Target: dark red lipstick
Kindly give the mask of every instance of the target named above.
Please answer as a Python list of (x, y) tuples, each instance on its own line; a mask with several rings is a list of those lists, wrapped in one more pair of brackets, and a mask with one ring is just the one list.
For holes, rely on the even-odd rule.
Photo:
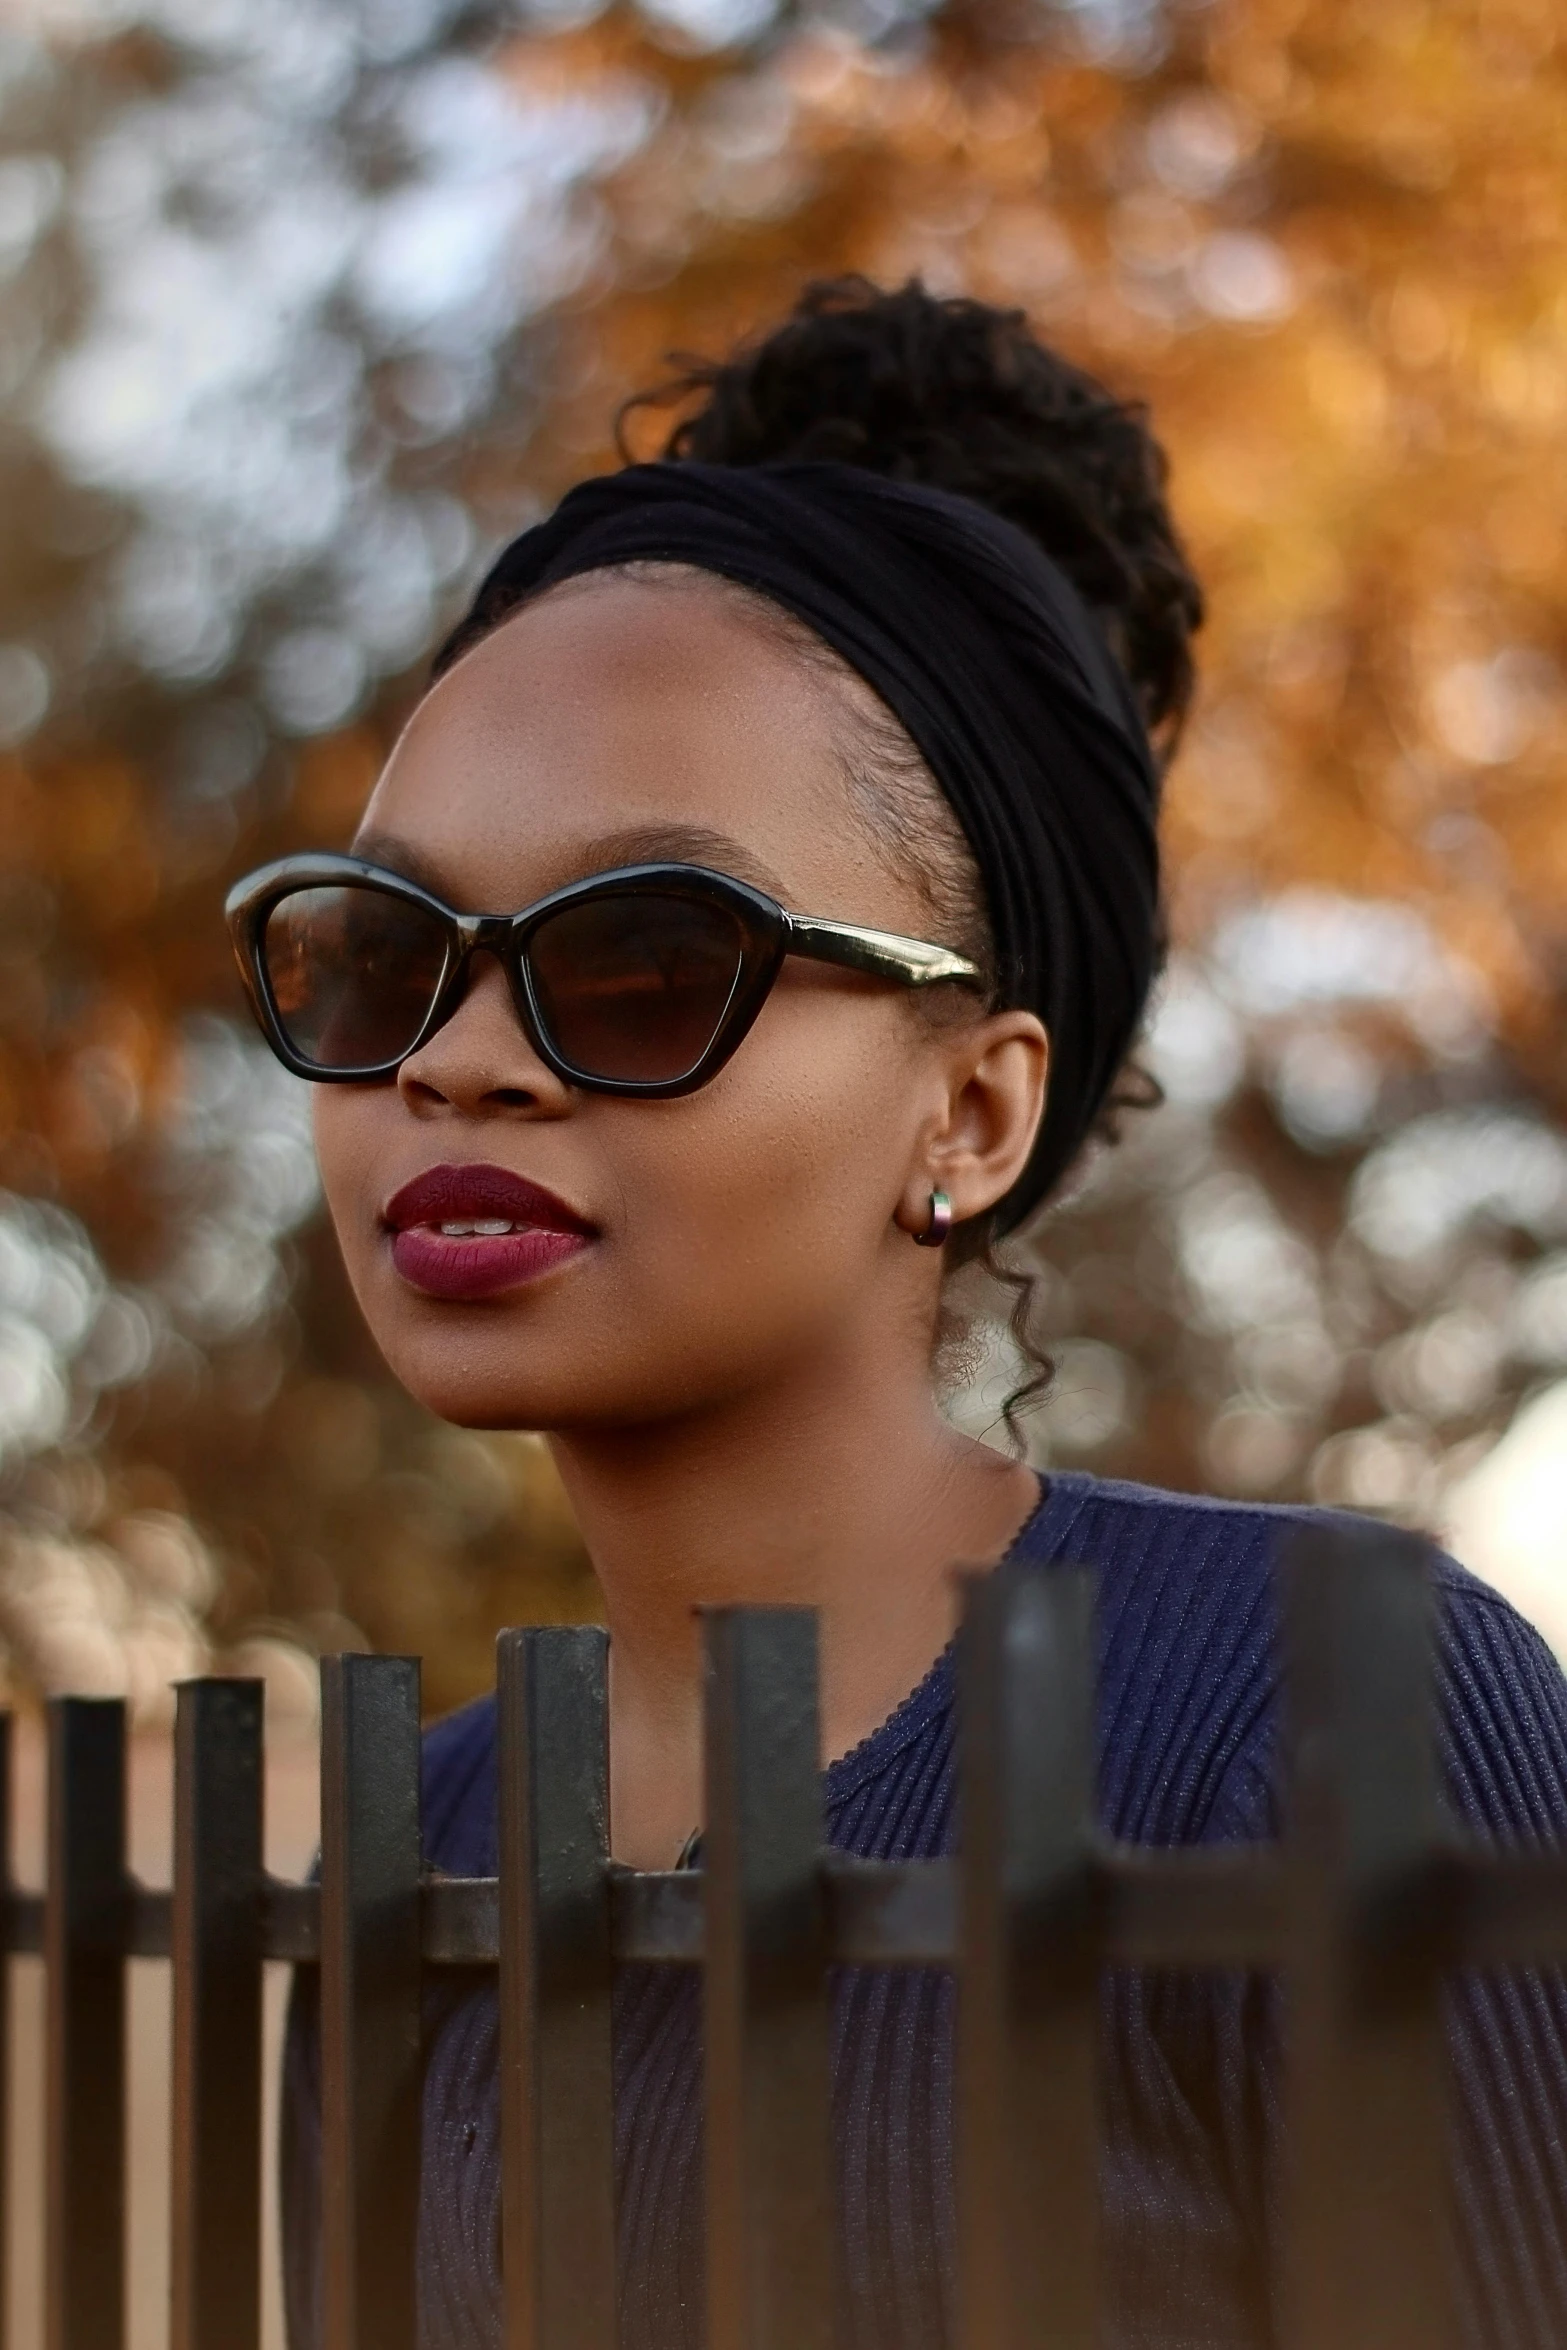
[(489, 1164), (433, 1166), (394, 1192), (381, 1214), (390, 1236), (393, 1261), (400, 1276), (425, 1295), (452, 1300), (483, 1299), (523, 1285), (580, 1252), (594, 1236), (594, 1228), (553, 1193), (508, 1170)]

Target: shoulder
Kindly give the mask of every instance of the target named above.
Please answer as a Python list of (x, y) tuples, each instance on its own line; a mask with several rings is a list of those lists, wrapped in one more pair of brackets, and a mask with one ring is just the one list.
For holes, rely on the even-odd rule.
[(1016, 1547), (1020, 1563), (1087, 1566), (1097, 1587), (1101, 1804), (1110, 1832), (1130, 1841), (1175, 1844), (1247, 1832), (1229, 1819), (1235, 1792), (1267, 1740), (1277, 1676), (1272, 1564), (1282, 1537), (1307, 1513), (1220, 1501), (1070, 1472), (1052, 1473), (1044, 1501)]
[(422, 1743), (423, 1842), (427, 1864), (451, 1875), (484, 1875), (493, 1873), (495, 1862), (496, 1767), (495, 1697), (488, 1695), (439, 1720), (426, 1731)]
[(1442, 1697), (1446, 1774), (1455, 1808), (1465, 1823), (1509, 1842), (1567, 1842), (1567, 1678), (1544, 1637), (1501, 1596), (1447, 1560), (1438, 1571), (1445, 1597), (1442, 1625)]
[[(1147, 1607), (1157, 1594), (1168, 1604), (1187, 1600), (1194, 1586), (1222, 1592), (1231, 1603), (1253, 1601), (1266, 1612), (1273, 1606), (1274, 1571), (1282, 1548), (1294, 1533), (1316, 1528), (1364, 1534), (1379, 1522), (1353, 1512), (1301, 1503), (1268, 1504), (1173, 1492), (1122, 1480), (1101, 1479), (1080, 1472), (1051, 1474), (1046, 1500), (1019, 1540), (1020, 1557), (1090, 1565), (1100, 1580), (1102, 1606), (1115, 1613)], [(1506, 1599), (1433, 1544), (1430, 1553), (1434, 1579), (1443, 1597), (1444, 1613), (1467, 1627), (1483, 1622), (1509, 1639), (1520, 1635), (1543, 1649), (1544, 1643)]]
[[(1052, 1477), (1047, 1498), (1019, 1544), (1020, 1559), (1091, 1567), (1098, 1581), (1102, 1740), (1106, 1806), (1118, 1834), (1152, 1841), (1269, 1832), (1259, 1816), (1270, 1779), (1279, 1671), (1276, 1565), (1289, 1536), (1311, 1526), (1364, 1531), (1369, 1521), (1349, 1513), (1301, 1505), (1234, 1502), (1070, 1473)], [(1502, 1827), (1567, 1817), (1567, 1684), (1543, 1640), (1503, 1598), (1436, 1550), (1432, 1568), (1440, 1599), (1445, 1733), (1455, 1797), (1466, 1816)]]

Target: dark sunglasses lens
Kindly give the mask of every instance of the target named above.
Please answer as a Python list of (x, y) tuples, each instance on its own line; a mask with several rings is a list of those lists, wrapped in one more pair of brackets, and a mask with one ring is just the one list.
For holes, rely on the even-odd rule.
[(266, 975), (281, 1026), (298, 1056), (325, 1070), (378, 1068), (399, 1060), (413, 1047), (447, 970), (447, 934), (441, 921), (418, 905), (376, 890), (349, 885), (303, 888), (280, 900), (267, 919), (262, 948)]
[(695, 898), (648, 892), (591, 899), (555, 914), (533, 934), (528, 955), (541, 1019), (562, 1059), (587, 1076), (632, 1083), (671, 1083), (697, 1066), (718, 1033), (744, 961), (744, 935), (739, 918), (726, 908)]

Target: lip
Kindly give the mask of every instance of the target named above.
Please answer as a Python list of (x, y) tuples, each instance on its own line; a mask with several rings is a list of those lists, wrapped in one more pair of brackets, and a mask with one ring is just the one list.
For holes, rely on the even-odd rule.
[[(425, 1295), (450, 1300), (482, 1299), (522, 1286), (581, 1252), (595, 1236), (593, 1226), (554, 1194), (512, 1171), (489, 1164), (439, 1165), (424, 1171), (395, 1192), (382, 1210), (382, 1224), (390, 1235), (392, 1258), (399, 1276)], [(514, 1228), (500, 1235), (450, 1235), (438, 1229), (444, 1223), (506, 1221)]]

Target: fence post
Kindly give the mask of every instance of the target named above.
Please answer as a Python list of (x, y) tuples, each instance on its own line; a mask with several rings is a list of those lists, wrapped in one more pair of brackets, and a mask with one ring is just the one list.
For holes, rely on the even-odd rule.
[(503, 1631), (497, 1643), (499, 1806), (501, 2110), (503, 2201), (502, 2259), (507, 2350), (615, 2350), (616, 2304), (606, 1633), (593, 1626)]
[[(11, 1950), (8, 1932), (5, 1949), (0, 1955), (0, 2350), (4, 2350), (10, 2338), (9, 2317), (10, 2262), (9, 2255), (10, 2199), (9, 2131), (3, 2125), (11, 2110), (11, 2037), (10, 2030)], [(13, 1718), (8, 1711), (0, 1711), (0, 1895), (10, 1927), (16, 1890), (12, 1864), (13, 1814)]]
[(1385, 1527), (1359, 1534), (1316, 1529), (1295, 1538), (1285, 1562), (1292, 1924), (1286, 2031), (1285, 2341), (1289, 2350), (1447, 2350), (1454, 2338), (1449, 2121), (1441, 1974), (1443, 1953), (1439, 1866), (1443, 1843), (1436, 1734), (1432, 1588), (1423, 1544)]
[(49, 1705), (48, 1862), (45, 1914), (47, 1993), (46, 2244), (45, 2285), (47, 2350), (121, 2350), (124, 2323), (125, 1939), (127, 1908), (124, 1706), (119, 1700), (60, 1698)]
[(171, 2350), (255, 2350), (259, 2339), (259, 2242), (261, 2103), (262, 1682), (207, 1678), (179, 1685), (176, 1704), (172, 1936), (173, 1988), (173, 2062)]
[(1076, 1570), (998, 1571), (969, 1579), (959, 1651), (962, 1911), (958, 2117), (961, 2340), (964, 2350), (1099, 2350), (1100, 2228), (1097, 1947), (1091, 1869), (1094, 1822), (1094, 1656), (1091, 1581)]
[(830, 2112), (830, 2058), (815, 1614), (804, 1609), (724, 1609), (705, 1614), (706, 1749), (704, 2041), (708, 2350), (831, 2350), (834, 2328), (836, 2235)]
[(321, 1943), (323, 2230), (326, 2350), (415, 2350), (420, 2096), (420, 1787), (419, 1668), (417, 1659), (348, 1654), (322, 1659)]

